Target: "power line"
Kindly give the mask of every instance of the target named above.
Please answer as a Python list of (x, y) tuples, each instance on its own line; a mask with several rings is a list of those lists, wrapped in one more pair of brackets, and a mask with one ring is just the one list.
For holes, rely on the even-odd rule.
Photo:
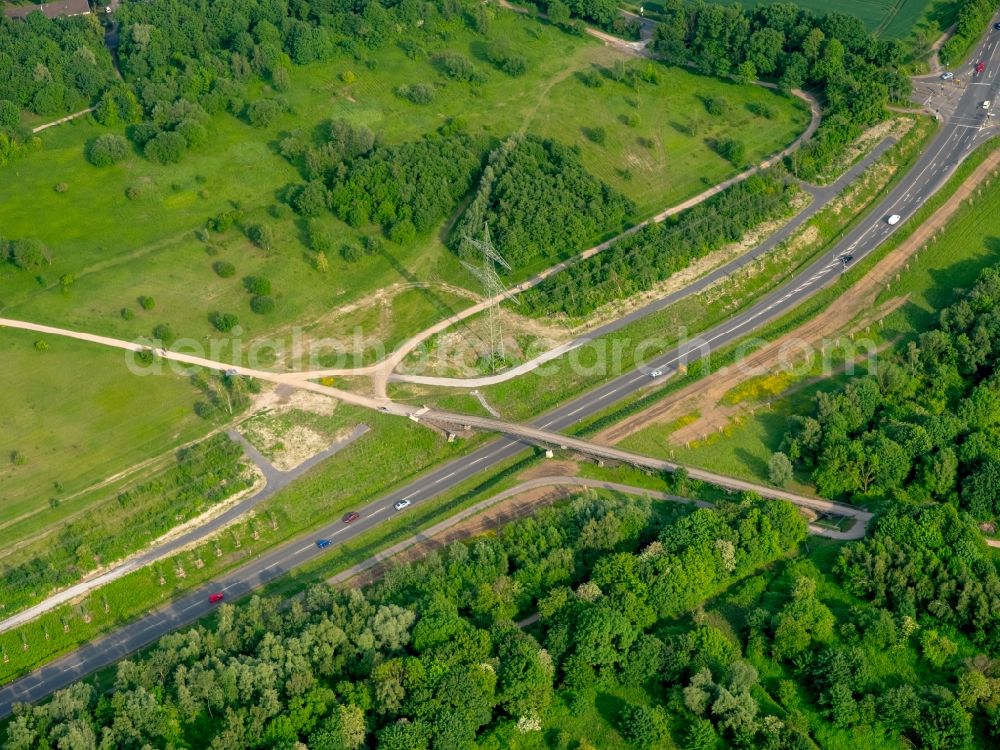
[(502, 299), (507, 299), (519, 305), (520, 301), (507, 290), (496, 269), (497, 264), (506, 270), (511, 271), (511, 267), (495, 248), (491, 238), (488, 223), (485, 223), (483, 239), (476, 239), (466, 236), (465, 241), (481, 254), (481, 267), (476, 267), (464, 261), (460, 262), (466, 269), (480, 280), (484, 287), (486, 296), (490, 303), (488, 308), (489, 320), (491, 359), (490, 364), (492, 372), (496, 373), (498, 358), (500, 362), (505, 361), (505, 353), (500, 316), (500, 304)]

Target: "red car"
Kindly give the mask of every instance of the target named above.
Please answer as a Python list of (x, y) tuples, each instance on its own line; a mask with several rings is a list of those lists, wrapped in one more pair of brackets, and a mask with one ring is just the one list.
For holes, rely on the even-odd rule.
[(360, 514), (356, 512), (350, 512), (344, 516), (342, 520), (346, 524), (352, 523), (360, 517)]
[(209, 600), (210, 603), (218, 603), (224, 599), (224, 592), (218, 592), (210, 595)]
[(975, 68), (975, 74), (982, 74), (985, 70), (986, 66), (984, 62), (979, 61)]

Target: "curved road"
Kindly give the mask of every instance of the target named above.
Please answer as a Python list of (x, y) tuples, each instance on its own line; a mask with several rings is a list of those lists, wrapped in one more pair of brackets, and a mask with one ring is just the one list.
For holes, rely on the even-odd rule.
[[(372, 375), (377, 396), (385, 399), (387, 382), (394, 371), (413, 350), (433, 336), (509, 297), (519, 294), (538, 285), (548, 278), (609, 248), (623, 239), (649, 225), (660, 223), (713, 197), (736, 184), (775, 165), (794, 152), (815, 133), (821, 122), (821, 108), (815, 96), (799, 89), (793, 89), (792, 93), (807, 103), (810, 109), (810, 122), (804, 131), (785, 149), (692, 197), (670, 207), (628, 228), (614, 237), (563, 260), (512, 286), (499, 298), (487, 298), (459, 311), (423, 330), (403, 342), (383, 359), (373, 364), (356, 368), (335, 367), (293, 373), (300, 380), (315, 380), (326, 377)], [(814, 188), (814, 194), (819, 195), (830, 188)], [(759, 82), (762, 87), (775, 88), (774, 84)]]
[[(396, 512), (392, 504), (405, 498), (413, 504), (428, 500), (490, 466), (525, 450), (527, 444), (515, 439), (504, 438), (453, 461), (423, 476), (400, 489), (359, 509), (360, 518), (348, 525), (338, 520), (253, 559), (241, 567), (157, 610), (40, 668), (0, 689), (0, 718), (10, 713), (14, 703), (36, 701), (59, 689), (148, 645), (164, 634), (190, 623), (209, 613), (214, 607), (207, 599), (211, 593), (222, 592), (230, 599), (243, 596), (299, 566), (322, 555), (336, 554), (336, 545), (346, 542), (371, 529)], [(856, 522), (846, 533), (811, 526), (811, 531), (835, 538), (852, 539), (863, 535), (871, 514), (860, 509), (762, 486), (692, 469), (689, 474), (737, 490), (754, 490), (765, 496), (789, 500), (812, 511), (854, 518)], [(586, 451), (661, 470), (673, 467), (670, 463), (557, 435), (533, 428), (520, 427), (525, 434), (542, 435), (542, 441), (584, 446)], [(334, 544), (322, 551), (315, 545), (315, 539), (330, 539)], [(436, 417), (464, 419), (462, 415), (439, 413)], [(602, 485), (598, 480), (591, 480), (590, 486)], [(498, 499), (493, 497), (483, 503), (488, 504)]]
[[(554, 475), (534, 478), (515, 485), (454, 514), (440, 522), (416, 534), (329, 578), (328, 582), (332, 584), (342, 584), (401, 553), (416, 544), (430, 540), (445, 531), (503, 501), (534, 489), (550, 487), (568, 489), (602, 489), (630, 495), (688, 504), (701, 508), (712, 508), (713, 504), (705, 501), (695, 500), (655, 490), (620, 483), (577, 476)], [(846, 531), (810, 524), (809, 529), (811, 534), (839, 540), (857, 539), (863, 537), (872, 514), (863, 513), (855, 516), (856, 523)], [(827, 509), (827, 514), (836, 515), (837, 508)]]
[[(206, 600), (210, 591), (221, 590), (231, 597), (242, 595), (321, 554), (336, 554), (336, 547), (319, 551), (311, 540), (323, 536), (339, 543), (377, 525), (385, 517), (393, 513), (393, 503), (404, 498), (414, 503), (428, 500), (525, 449), (524, 441), (506, 436), (435, 469), (360, 510), (363, 516), (350, 526), (337, 522), (255, 559), (211, 585), (197, 591), (0, 689), (0, 717), (9, 713), (14, 702), (36, 700), (154, 641), (157, 637), (202, 616), (212, 608)], [(980, 101), (996, 98), (999, 80), (997, 48), (1000, 33), (988, 33), (975, 59), (986, 62), (986, 72), (967, 87), (954, 112), (916, 164), (882, 202), (871, 217), (847, 235), (841, 243), (783, 287), (729, 321), (706, 333), (702, 340), (651, 360), (647, 368), (668, 370), (743, 337), (790, 310), (836, 278), (843, 264), (837, 258), (847, 252), (857, 261), (871, 252), (894, 231), (883, 218), (896, 212), (904, 221), (947, 180), (960, 162), (988, 135), (986, 112), (979, 107)], [(635, 371), (621, 376), (540, 417), (531, 427), (548, 432), (557, 432), (648, 386), (650, 380), (645, 371)], [(524, 431), (524, 426), (500, 425), (505, 429)]]
[(449, 387), (480, 388), (503, 382), (533, 371), (543, 364), (618, 330), (640, 319), (662, 310), (691, 295), (702, 291), (770, 252), (779, 244), (787, 239), (853, 182), (869, 167), (886, 153), (897, 142), (892, 138), (886, 138), (863, 159), (858, 162), (833, 183), (822, 188), (803, 184), (802, 189), (813, 197), (812, 202), (756, 247), (697, 279), (680, 289), (550, 350), (524, 363), (494, 375), (467, 378), (400, 374), (389, 374), (389, 381)]

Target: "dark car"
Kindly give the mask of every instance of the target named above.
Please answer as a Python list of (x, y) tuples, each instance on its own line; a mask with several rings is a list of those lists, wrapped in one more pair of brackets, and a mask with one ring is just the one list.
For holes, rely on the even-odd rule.
[(331, 541), (327, 539), (320, 539), (316, 541), (316, 546), (320, 549), (324, 549), (330, 546)]
[(993, 28), (996, 30), (1000, 30), (1000, 22), (996, 23), (994, 23)]
[(839, 257), (839, 259), (845, 266), (849, 264), (853, 259), (855, 257), (851, 254), (844, 254)]
[(224, 592), (217, 592), (210, 595), (209, 600), (210, 603), (218, 603), (224, 599)]
[(352, 523), (360, 517), (360, 514), (356, 512), (350, 512), (344, 516), (342, 520), (346, 524)]

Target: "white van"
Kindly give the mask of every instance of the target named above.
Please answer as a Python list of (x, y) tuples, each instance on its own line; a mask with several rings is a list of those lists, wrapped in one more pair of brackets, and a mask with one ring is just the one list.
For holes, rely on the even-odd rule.
[(893, 214), (887, 218), (887, 223), (890, 225), (895, 225), (900, 221), (901, 217), (899, 214)]

